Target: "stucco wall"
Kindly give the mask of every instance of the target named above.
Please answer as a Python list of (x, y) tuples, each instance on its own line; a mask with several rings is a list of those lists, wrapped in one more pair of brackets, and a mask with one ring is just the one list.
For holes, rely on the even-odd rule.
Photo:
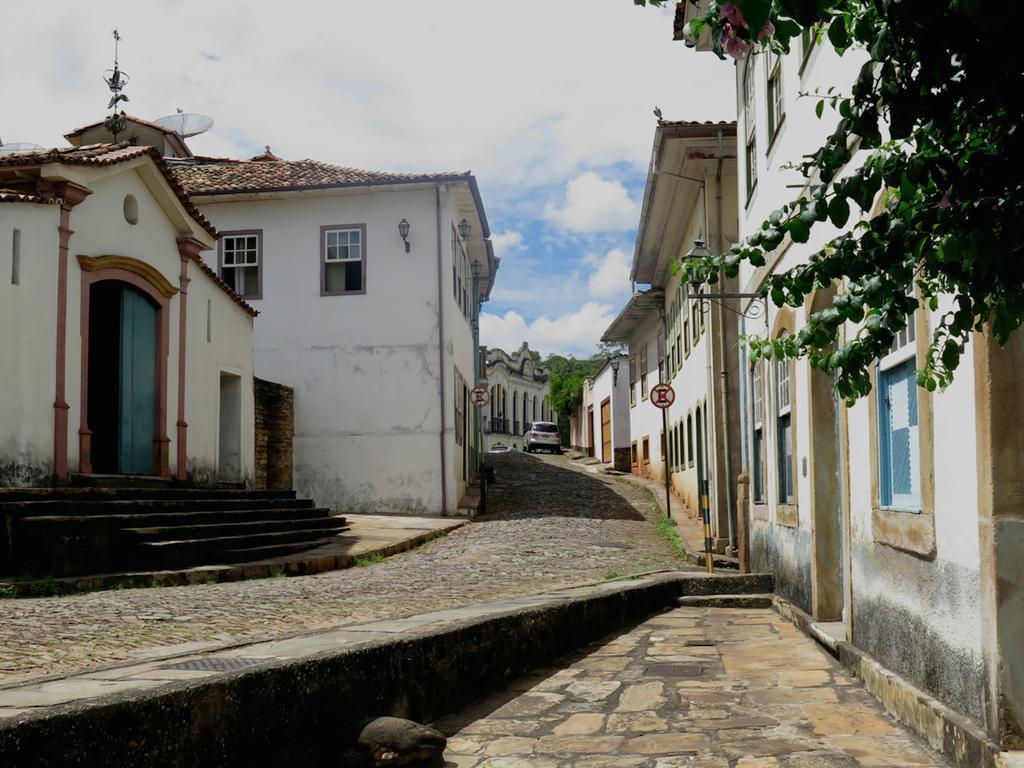
[[(0, 203), (0, 377), (2, 396), (0, 400), (0, 485), (32, 485), (43, 481), (53, 470), (53, 426), (54, 418), (57, 263), (59, 212), (58, 206), (23, 203)], [(12, 284), (12, 244), (14, 228), (20, 229), (20, 285)]]
[[(326, 506), (354, 511), (435, 514), (454, 511), (462, 486), (458, 485), (453, 420), (456, 365), (469, 385), (473, 377), (473, 349), (469, 324), (455, 304), (451, 282), (451, 205), (442, 191), (441, 243), (441, 294), (445, 315), (444, 364), (444, 438), (448, 492), (448, 510), (442, 510), (440, 464), (442, 420), (437, 302), (438, 280), (435, 189), (401, 189), (260, 201), (202, 204), (202, 210), (221, 231), (260, 229), (263, 235), (262, 298), (251, 302), (261, 313), (255, 324), (256, 373), (261, 377), (295, 388), (295, 485), (298, 492)], [(320, 296), (320, 226), (365, 224), (366, 293), (360, 295)], [(411, 251), (406, 253), (396, 226), (403, 217), (409, 222)], [(204, 254), (216, 269), (216, 252)]]
[[(55, 380), (59, 207), (5, 203), (0, 209), (0, 244), (0, 264), (7, 266), (0, 284), (0, 320), (5, 328), (21, 331), (0, 333), (0, 361), (5, 389), (21, 394), (0, 401), (0, 466), (31, 466), (0, 476), (0, 483), (42, 483), (52, 471)], [(79, 470), (79, 432), (82, 426), (82, 298), (83, 272), (76, 257), (128, 256), (152, 267), (175, 288), (180, 287), (181, 255), (176, 240), (181, 234), (139, 173), (152, 170), (147, 159), (83, 174), (81, 180), (93, 193), (71, 211), (67, 276), (67, 301), (65, 401), (69, 404), (67, 450), (70, 472)], [(219, 369), (229, 370), (242, 376), (242, 480), (251, 478), (253, 449), (252, 350), (250, 317), (197, 267), (191, 265), (186, 353), (186, 390), (187, 452), (189, 469), (202, 468), (193, 478), (199, 481), (215, 481), (219, 423), (217, 416)], [(169, 299), (167, 313), (168, 336), (165, 434), (170, 441), (168, 452), (171, 473), (177, 470), (177, 447), (180, 292)], [(19, 287), (10, 284), (10, 228), (16, 225), (22, 230), (22, 278)], [(125, 195), (133, 195), (138, 207), (138, 223), (130, 225), (124, 215)], [(209, 300), (216, 328), (210, 343), (206, 342), (206, 305)], [(173, 195), (166, 188), (156, 194)]]
[(218, 476), (219, 431), (221, 402), (220, 395), (220, 380), (222, 373), (240, 377), (243, 417), (241, 421), (242, 479), (248, 486), (252, 484), (255, 471), (255, 422), (253, 336), (254, 319), (227, 297), (221, 288), (195, 264), (191, 264), (187, 314), (188, 334), (186, 349), (186, 407), (188, 463), (187, 470), (190, 478), (198, 482), (213, 482)]

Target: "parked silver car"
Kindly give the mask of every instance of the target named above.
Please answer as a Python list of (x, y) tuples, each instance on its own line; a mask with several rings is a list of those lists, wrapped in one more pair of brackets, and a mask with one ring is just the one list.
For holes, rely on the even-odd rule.
[(531, 427), (524, 435), (524, 450), (531, 453), (538, 450), (546, 450), (561, 454), (561, 442), (557, 424), (550, 422), (534, 422)]

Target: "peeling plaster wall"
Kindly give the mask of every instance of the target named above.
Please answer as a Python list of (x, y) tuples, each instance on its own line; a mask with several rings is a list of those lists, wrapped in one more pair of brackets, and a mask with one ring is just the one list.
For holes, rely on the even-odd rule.
[(811, 538), (809, 532), (803, 529), (779, 525), (760, 520), (752, 520), (750, 531), (750, 563), (752, 572), (768, 572), (774, 575), (776, 592), (808, 613), (811, 613)]
[(983, 720), (983, 685), (982, 660), (979, 645), (978, 572), (943, 560), (931, 562), (873, 543), (855, 542), (852, 553), (854, 630), (853, 642), (885, 666), (928, 692), (947, 705), (979, 722)]
[[(442, 514), (440, 460), (441, 405), (437, 310), (437, 236), (434, 188), (421, 190), (398, 189), (273, 200), (203, 204), (202, 209), (220, 231), (261, 229), (263, 233), (262, 298), (251, 302), (262, 313), (255, 321), (256, 375), (295, 389), (294, 477), (296, 491), (322, 505), (349, 511)], [(449, 512), (457, 502), (453, 432), (454, 368), (457, 363), (468, 383), (472, 378), (472, 350), (465, 351), (469, 323), (456, 312), (451, 284), (450, 225), (446, 199), (442, 192), (442, 300), (445, 304), (445, 433)], [(366, 294), (320, 296), (320, 226), (365, 224), (366, 228)], [(410, 253), (406, 253), (396, 226), (403, 217), (410, 223)], [(216, 266), (216, 252), (204, 254), (211, 266)]]
[[(877, 506), (877, 468), (871, 464), (878, 438), (871, 427), (870, 396), (847, 410), (848, 442), (843, 446), (848, 476), (843, 478), (849, 499), (848, 555), (850, 562), (847, 620), (852, 621), (852, 643), (881, 663), (977, 723), (983, 721), (977, 470), (975, 437), (974, 380), (969, 350), (952, 386), (932, 398), (933, 456), (923, 475), (934, 475), (934, 555), (922, 556), (876, 541), (873, 507)], [(817, 147), (839, 119), (827, 111), (823, 120), (813, 116), (814, 102), (796, 98), (798, 93), (853, 81), (864, 57), (855, 51), (839, 58), (827, 42), (812, 49), (801, 71), (801, 55), (782, 58), (785, 121), (771, 146), (767, 137), (766, 57), (752, 57), (737, 68), (740, 201), (743, 205), (739, 236), (748, 236), (783, 202), (795, 198), (800, 192), (787, 186), (799, 180), (780, 166), (799, 157), (809, 147)], [(790, 387), (794, 405), (797, 529), (778, 525), (777, 482), (775, 431), (770, 424), (766, 432), (767, 460), (768, 520), (752, 519), (750, 532), (751, 566), (776, 573), (778, 591), (809, 613), (811, 609), (812, 484), (807, 469), (830, 470), (814, 463), (808, 405), (810, 390), (808, 366), (800, 360)], [(740, 268), (739, 291), (757, 291), (771, 272), (780, 273), (804, 262), (838, 232), (828, 221), (815, 226), (808, 244), (783, 243), (761, 269), (744, 262)], [(757, 185), (748, 197), (745, 186), (747, 154), (743, 145), (752, 121), (757, 135)], [(763, 319), (746, 319), (744, 333), (766, 336), (774, 330), (779, 311), (771, 306)], [(754, 115), (746, 115), (742, 87), (745, 67), (754, 67)], [(806, 323), (806, 307), (793, 308), (796, 333)], [(867, 154), (859, 151), (846, 171), (854, 171)], [(932, 315), (932, 326), (947, 306)], [(848, 338), (858, 330), (852, 326), (845, 328)], [(766, 390), (773, 394), (774, 376)], [(771, 414), (772, 395), (765, 404)], [(749, 430), (749, 413), (743, 414)]]

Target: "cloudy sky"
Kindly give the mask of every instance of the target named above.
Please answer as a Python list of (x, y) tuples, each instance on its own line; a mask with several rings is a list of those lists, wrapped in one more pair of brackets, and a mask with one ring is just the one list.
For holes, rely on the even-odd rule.
[(400, 171), (472, 170), (477, 175), (502, 266), (481, 320), (482, 344), (514, 349), (525, 339), (538, 351), (588, 355), (629, 294), (628, 273), (655, 126), (654, 107), (659, 106), (668, 120), (734, 120), (733, 66), (672, 42), (671, 10), (636, 8), (630, 0), (341, 0), (264, 5), (236, 0), (96, 0), (88, 4), (52, 0), (18, 5), (19, 35), (8, 35), (0, 49), (0, 138), (58, 147), (65, 131), (103, 116), (109, 94), (100, 77), (112, 57), (111, 29), (121, 29), (121, 65), (130, 75), (128, 113), (151, 119), (182, 109), (212, 115), (215, 129), (189, 142), (196, 153), (248, 157), (270, 145), (275, 153), (289, 159), (310, 157), (349, 166)]

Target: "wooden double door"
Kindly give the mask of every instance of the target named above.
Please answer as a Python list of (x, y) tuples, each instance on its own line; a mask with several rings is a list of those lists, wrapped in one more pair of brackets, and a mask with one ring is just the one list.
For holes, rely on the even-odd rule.
[(602, 402), (600, 411), (601, 421), (602, 450), (601, 459), (603, 463), (608, 463), (613, 460), (612, 447), (612, 428), (611, 405), (610, 398)]
[(92, 471), (98, 473), (151, 475), (156, 473), (158, 308), (143, 293), (127, 283), (111, 280), (91, 285), (90, 305), (88, 375), (88, 419), (92, 437)]

